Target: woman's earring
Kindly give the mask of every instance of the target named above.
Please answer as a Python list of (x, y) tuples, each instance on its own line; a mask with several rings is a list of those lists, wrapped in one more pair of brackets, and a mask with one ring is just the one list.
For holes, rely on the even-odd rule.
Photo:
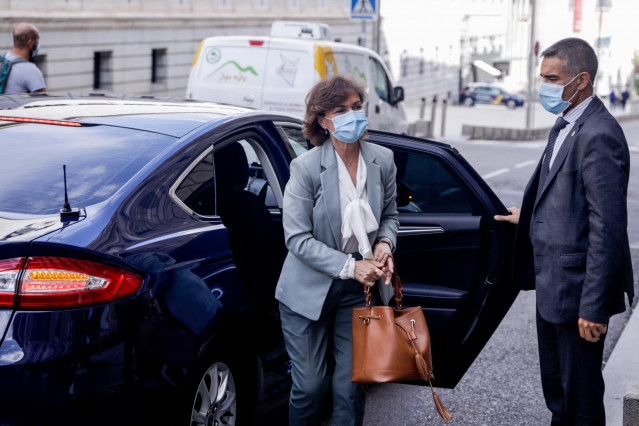
[(329, 133), (328, 129), (326, 127), (325, 129), (325, 134), (328, 135)]

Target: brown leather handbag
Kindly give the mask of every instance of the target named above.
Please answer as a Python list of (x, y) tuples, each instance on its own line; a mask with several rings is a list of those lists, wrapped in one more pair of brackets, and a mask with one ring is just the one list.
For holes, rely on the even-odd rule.
[(366, 307), (354, 308), (352, 316), (353, 360), (352, 383), (372, 383), (405, 382), (419, 380), (428, 381), (430, 386), (437, 411), (445, 422), (454, 417), (442, 403), (432, 386), (431, 379), (434, 379), (429, 331), (421, 307), (402, 308), (402, 281), (395, 271), (393, 279), (396, 307), (382, 306), (371, 306), (370, 287), (365, 287)]

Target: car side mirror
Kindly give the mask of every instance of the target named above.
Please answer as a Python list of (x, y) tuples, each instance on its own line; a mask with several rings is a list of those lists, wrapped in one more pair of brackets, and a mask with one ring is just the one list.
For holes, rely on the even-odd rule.
[(397, 193), (396, 202), (398, 207), (403, 207), (408, 206), (412, 199), (412, 191), (410, 187), (404, 182), (400, 180), (397, 180)]
[(397, 86), (393, 88), (393, 90), (392, 105), (396, 105), (400, 102), (404, 100), (404, 91), (403, 87), (399, 86)]

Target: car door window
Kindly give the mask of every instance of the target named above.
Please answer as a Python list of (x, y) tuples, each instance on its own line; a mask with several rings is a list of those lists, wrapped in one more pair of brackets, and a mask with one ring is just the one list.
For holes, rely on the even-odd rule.
[(403, 213), (458, 213), (473, 214), (473, 197), (468, 193), (468, 189), (457, 180), (443, 161), (437, 157), (427, 155), (423, 153), (401, 151), (397, 150), (395, 154), (395, 162), (397, 166), (398, 198), (398, 210)]
[[(252, 138), (246, 138), (236, 141), (242, 146), (248, 162), (248, 182), (246, 185), (245, 190), (257, 195), (259, 200), (264, 203), (267, 209), (278, 209), (278, 202), (273, 191), (272, 187), (269, 182), (262, 159), (266, 160), (265, 153), (263, 153), (258, 142)], [(263, 154), (258, 155), (257, 149)], [(270, 167), (270, 163), (267, 162), (267, 167)]]
[(378, 61), (373, 58), (369, 58), (370, 67), (372, 80), (375, 91), (379, 98), (386, 102), (390, 103), (390, 83), (383, 67)]
[(210, 148), (186, 173), (172, 192), (174, 196), (186, 210), (201, 216), (211, 216), (215, 215), (215, 189), (214, 176), (213, 157)]
[(303, 134), (301, 127), (283, 126), (277, 126), (278, 130), (284, 141), (291, 157), (294, 158), (302, 154), (311, 148), (308, 141)]

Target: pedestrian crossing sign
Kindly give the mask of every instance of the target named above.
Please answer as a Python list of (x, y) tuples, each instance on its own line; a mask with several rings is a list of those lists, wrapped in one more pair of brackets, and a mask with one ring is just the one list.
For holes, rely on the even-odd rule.
[(379, 0), (351, 0), (351, 4), (350, 17), (351, 20), (368, 20), (375, 21), (378, 19), (379, 9), (378, 11), (379, 4)]

